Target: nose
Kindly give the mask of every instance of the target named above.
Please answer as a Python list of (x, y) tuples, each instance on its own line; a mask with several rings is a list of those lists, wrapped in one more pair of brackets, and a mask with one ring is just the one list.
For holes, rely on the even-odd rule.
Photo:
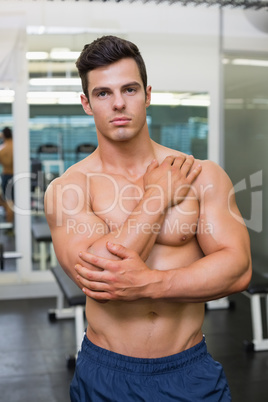
[(125, 107), (125, 101), (123, 96), (121, 92), (119, 92), (114, 94), (114, 100), (113, 109), (116, 110), (123, 110)]

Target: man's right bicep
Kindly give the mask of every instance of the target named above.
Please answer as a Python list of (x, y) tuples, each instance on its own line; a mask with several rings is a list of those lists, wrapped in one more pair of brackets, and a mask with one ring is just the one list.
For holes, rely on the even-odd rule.
[(79, 251), (86, 251), (98, 240), (108, 233), (109, 229), (106, 223), (93, 212), (90, 203), (90, 193), (87, 198), (84, 194), (87, 193), (86, 178), (84, 174), (70, 173), (65, 177), (56, 179), (48, 186), (45, 196), (45, 210), (46, 216), (51, 232), (54, 247), (57, 258), (60, 264), (67, 273), (72, 276), (75, 274), (74, 266), (79, 262)]

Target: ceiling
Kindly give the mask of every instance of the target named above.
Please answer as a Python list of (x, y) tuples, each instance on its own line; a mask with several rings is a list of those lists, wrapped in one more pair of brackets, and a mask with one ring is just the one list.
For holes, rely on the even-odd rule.
[[(190, 5), (200, 6), (203, 5), (208, 7), (215, 6), (235, 8), (252, 9), (268, 9), (268, 0), (31, 0), (34, 2), (42, 2), (46, 1), (53, 2), (90, 2), (103, 2), (112, 1), (117, 3), (121, 2), (131, 2), (138, 1), (144, 3), (152, 2), (157, 4), (164, 3), (173, 4), (177, 3), (185, 6)], [(0, 0), (0, 1), (4, 2), (9, 0)], [(14, 0), (19, 2), (22, 0)]]

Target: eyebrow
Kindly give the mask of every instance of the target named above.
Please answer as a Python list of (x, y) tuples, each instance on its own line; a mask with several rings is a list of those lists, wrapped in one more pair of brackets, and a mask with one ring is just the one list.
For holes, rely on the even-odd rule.
[[(93, 95), (98, 93), (99, 92), (105, 91), (109, 91), (112, 89), (109, 87), (96, 87), (92, 90), (91, 94)], [(134, 81), (123, 85), (121, 88), (124, 89), (129, 87), (133, 87), (133, 86), (141, 88), (140, 82), (139, 84), (137, 81)]]
[(136, 82), (138, 81), (135, 81), (128, 83), (122, 86), (123, 89), (128, 87), (132, 87), (135, 86), (140, 88), (141, 87), (140, 83)]

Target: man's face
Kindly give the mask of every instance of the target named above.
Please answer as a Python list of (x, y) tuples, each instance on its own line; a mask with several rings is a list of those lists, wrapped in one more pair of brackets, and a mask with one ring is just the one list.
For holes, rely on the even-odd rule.
[(128, 140), (140, 133), (141, 135), (146, 123), (146, 108), (150, 105), (151, 87), (147, 87), (145, 96), (143, 85), (136, 62), (132, 58), (127, 58), (119, 61), (108, 66), (98, 68), (88, 73), (89, 84), (88, 88), (90, 105), (84, 94), (80, 97), (86, 113), (94, 116), (95, 123), (98, 135), (117, 141), (123, 141)]

